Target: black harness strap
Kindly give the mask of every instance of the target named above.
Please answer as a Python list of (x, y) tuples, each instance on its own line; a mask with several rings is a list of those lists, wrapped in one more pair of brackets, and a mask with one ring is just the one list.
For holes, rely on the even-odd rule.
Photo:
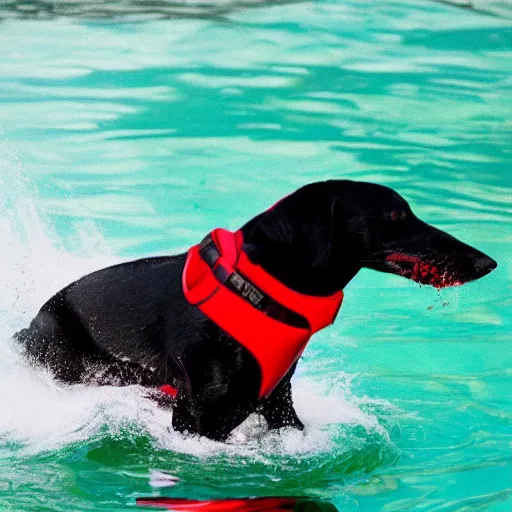
[(306, 329), (310, 329), (310, 325), (305, 317), (289, 309), (273, 299), (272, 297), (261, 290), (242, 274), (238, 271), (230, 272), (221, 265), (217, 263), (221, 255), (210, 234), (204, 238), (199, 247), (199, 253), (201, 257), (209, 266), (218, 282), (242, 298), (252, 306), (266, 315), (275, 320), (293, 327)]

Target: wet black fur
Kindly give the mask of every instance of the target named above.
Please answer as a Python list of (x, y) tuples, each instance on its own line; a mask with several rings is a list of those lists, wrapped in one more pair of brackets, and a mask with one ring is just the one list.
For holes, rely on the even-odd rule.
[[(266, 400), (259, 401), (260, 371), (252, 355), (185, 300), (181, 286), (181, 277), (186, 254), (138, 260), (110, 267), (90, 274), (64, 288), (46, 303), (28, 327), (17, 334), (30, 360), (46, 367), (60, 380), (69, 383), (113, 384), (122, 386), (136, 384), (154, 388), (169, 383), (180, 389), (179, 398), (174, 404), (173, 428), (222, 440), (253, 411), (262, 414), (271, 429), (286, 426), (304, 428), (293, 407), (290, 381), (294, 367)], [(321, 296), (343, 289), (362, 267), (396, 273), (400, 270), (386, 261), (386, 256), (394, 252), (415, 255), (434, 263), (464, 281), (476, 279), (490, 272), (497, 265), (491, 258), (415, 217), (404, 199), (391, 189), (379, 185), (343, 180), (335, 180), (305, 186), (281, 201), (273, 210), (260, 214), (243, 226), (244, 248), (252, 261), (294, 290), (306, 294)]]

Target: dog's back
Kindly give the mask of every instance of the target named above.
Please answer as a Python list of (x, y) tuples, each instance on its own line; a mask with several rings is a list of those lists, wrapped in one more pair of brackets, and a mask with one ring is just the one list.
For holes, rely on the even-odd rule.
[[(98, 376), (104, 384), (110, 379), (122, 384), (137, 382), (156, 385), (165, 380), (166, 362), (169, 357), (179, 352), (190, 337), (199, 315), (185, 300), (181, 291), (181, 275), (186, 255), (143, 259), (106, 268), (88, 275), (71, 284), (56, 294), (43, 306), (28, 328), (16, 333), (16, 338), (23, 343), (26, 352), (30, 359), (45, 366), (53, 372), (58, 379), (71, 383), (94, 380), (92, 372), (102, 366), (117, 366), (117, 372), (99, 372)], [(139, 364), (138, 377), (125, 380), (128, 372), (123, 372), (123, 366), (133, 369)]]

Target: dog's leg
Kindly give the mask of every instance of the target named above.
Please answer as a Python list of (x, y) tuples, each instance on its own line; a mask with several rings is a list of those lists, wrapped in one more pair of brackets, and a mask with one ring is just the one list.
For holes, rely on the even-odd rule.
[(173, 410), (172, 423), (173, 429), (181, 433), (197, 434), (201, 434), (201, 428), (199, 416), (192, 403), (185, 397), (179, 397), (173, 406)]
[(234, 409), (221, 401), (212, 403), (198, 402), (187, 398), (179, 399), (173, 409), (172, 425), (174, 429), (182, 433), (197, 434), (218, 441), (225, 441), (233, 429), (237, 427), (256, 407), (251, 404), (240, 406)]
[(268, 425), (269, 429), (279, 429), (285, 427), (292, 427), (300, 430), (304, 430), (304, 425), (298, 417), (293, 405), (291, 390), (291, 384), (290, 379), (295, 369), (295, 365), (289, 373), (263, 403), (258, 410), (262, 414)]

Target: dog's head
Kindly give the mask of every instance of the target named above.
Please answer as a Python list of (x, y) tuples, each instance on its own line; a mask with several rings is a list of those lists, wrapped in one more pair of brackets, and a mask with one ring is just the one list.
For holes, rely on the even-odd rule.
[[(269, 211), (257, 217), (244, 228), (250, 240), (255, 242), (253, 254), (270, 270), (293, 286), (300, 274), (301, 288), (311, 290), (327, 290), (327, 281), (336, 282), (342, 287), (363, 267), (399, 275), (421, 283), (439, 288), (458, 285), (483, 277), (496, 267), (496, 262), (485, 254), (417, 218), (404, 198), (390, 188), (375, 184), (344, 180), (334, 180), (305, 186), (281, 201)], [(324, 287), (314, 285), (323, 281)]]
[[(448, 234), (424, 222), (414, 215), (406, 200), (390, 188), (375, 184), (356, 182), (333, 182), (334, 188), (339, 190), (339, 195), (335, 199), (334, 211), (335, 231), (340, 233), (343, 240), (349, 235), (353, 247), (357, 252), (361, 266), (406, 277), (422, 284), (431, 285), (437, 288), (460, 285), (484, 276), (498, 266), (495, 261), (483, 253)], [(338, 244), (347, 243), (338, 239)]]

